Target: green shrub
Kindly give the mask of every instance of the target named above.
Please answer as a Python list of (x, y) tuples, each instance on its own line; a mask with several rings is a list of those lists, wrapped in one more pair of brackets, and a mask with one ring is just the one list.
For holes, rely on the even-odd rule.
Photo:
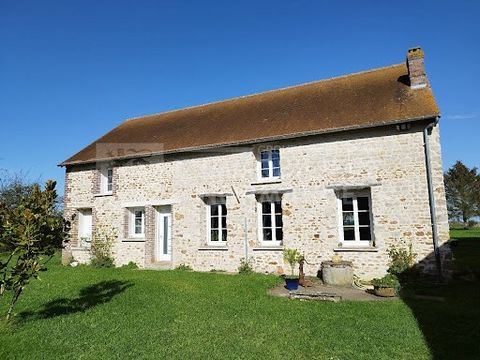
[(238, 273), (241, 274), (251, 274), (254, 272), (251, 264), (249, 260), (247, 260), (244, 258), (243, 257), (240, 261), (240, 265), (238, 268)]
[(191, 271), (193, 270), (192, 267), (186, 264), (183, 263), (179, 265), (175, 268), (175, 270), (184, 271)]
[(135, 262), (131, 261), (129, 263), (122, 266), (121, 267), (121, 268), (126, 269), (138, 269), (138, 265)]
[(391, 274), (398, 275), (406, 271), (411, 269), (414, 265), (417, 254), (413, 252), (412, 244), (410, 244), (408, 249), (402, 248), (397, 247), (393, 245), (391, 245), (388, 251), (390, 258), (389, 268), (388, 268), (387, 272)]
[(94, 232), (92, 236), (91, 253), (91, 266), (99, 268), (105, 268), (114, 267), (114, 261), (111, 255), (111, 249), (117, 237), (115, 231), (112, 229), (109, 230), (105, 229), (99, 229)]

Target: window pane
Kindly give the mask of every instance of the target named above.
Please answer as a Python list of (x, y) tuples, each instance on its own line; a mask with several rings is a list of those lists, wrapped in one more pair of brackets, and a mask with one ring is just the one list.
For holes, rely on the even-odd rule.
[(343, 198), (342, 201), (342, 210), (345, 211), (353, 211), (353, 198)]
[(269, 177), (269, 173), (268, 169), (262, 169), (261, 174), (262, 177)]
[(355, 240), (354, 228), (344, 228), (344, 240), (347, 241)]
[(277, 214), (281, 214), (282, 212), (281, 202), (279, 201), (275, 201), (275, 213)]
[(368, 212), (359, 212), (358, 214), (359, 220), (359, 224), (362, 225), (370, 225), (370, 213)]
[(263, 229), (263, 240), (266, 241), (271, 241), (272, 239), (272, 229)]
[(276, 226), (279, 227), (283, 226), (283, 221), (281, 213), (280, 215), (275, 215), (275, 218)]
[(269, 202), (263, 202), (262, 205), (262, 210), (263, 214), (270, 214), (271, 212), (271, 203)]
[(263, 227), (271, 227), (272, 225), (271, 219), (271, 215), (263, 215)]
[(227, 209), (225, 204), (221, 204), (222, 215), (225, 216), (227, 215)]
[(278, 167), (274, 167), (273, 170), (273, 176), (278, 177), (280, 176), (280, 168)]
[(368, 197), (358, 197), (357, 200), (358, 206), (358, 210), (369, 210), (369, 208)]
[(219, 218), (215, 216), (213, 217), (211, 217), (211, 228), (213, 229), (217, 229), (219, 225)]
[(217, 241), (219, 240), (218, 235), (219, 234), (218, 230), (211, 230), (211, 239), (209, 240), (213, 241)]
[(227, 241), (227, 231), (225, 228), (222, 232), (222, 241)]
[(283, 240), (283, 232), (282, 228), (277, 228), (276, 231), (276, 240), (279, 241)]
[(343, 212), (343, 225), (346, 226), (353, 226), (354, 224), (354, 213), (352, 212)]
[(361, 227), (359, 228), (360, 236), (360, 240), (371, 240), (371, 234), (370, 227)]
[(271, 152), (272, 156), (272, 160), (279, 160), (280, 156), (279, 151), (277, 148), (276, 150), (272, 150)]
[(214, 204), (216, 205), (211, 205), (211, 215), (213, 216), (218, 215), (218, 205)]
[(261, 155), (261, 160), (264, 161), (262, 160), (267, 160), (268, 162), (269, 155), (269, 151), (262, 151), (260, 155)]
[(226, 217), (224, 216), (222, 216), (222, 228), (225, 229), (226, 227)]

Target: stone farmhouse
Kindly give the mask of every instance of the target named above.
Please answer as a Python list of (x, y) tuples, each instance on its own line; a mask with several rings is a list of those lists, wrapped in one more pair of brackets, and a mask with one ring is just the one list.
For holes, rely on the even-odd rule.
[(424, 53), (419, 47), (408, 50), (405, 62), (390, 66), (223, 101), (126, 120), (120, 125), (59, 165), (65, 167), (65, 214), (72, 222), (71, 239), (64, 249), (64, 259), (72, 257), (81, 262), (89, 262), (92, 237), (102, 233), (115, 234), (112, 252), (117, 266), (133, 261), (141, 268), (168, 269), (185, 263), (197, 271), (221, 270), (236, 272), (243, 257), (248, 259), (257, 272), (277, 272), (283, 266), (282, 251), (285, 247), (298, 249), (306, 255), (306, 275), (316, 275), (321, 263), (337, 253), (353, 263), (355, 274), (364, 278), (383, 276), (388, 266), (388, 249), (391, 244), (406, 246), (412, 244), (421, 268), (427, 272), (436, 270), (436, 261), (443, 258), (442, 246), (449, 239), (438, 124), (440, 114), (424, 69)]

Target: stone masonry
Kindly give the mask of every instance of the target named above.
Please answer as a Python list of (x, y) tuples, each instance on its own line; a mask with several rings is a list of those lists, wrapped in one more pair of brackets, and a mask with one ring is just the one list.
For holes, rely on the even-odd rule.
[[(199, 271), (220, 270), (235, 272), (246, 252), (257, 272), (275, 272), (278, 266), (283, 266), (282, 247), (296, 248), (305, 253), (308, 263), (305, 268), (307, 275), (316, 275), (322, 261), (328, 260), (336, 253), (353, 262), (355, 274), (363, 278), (381, 276), (385, 273), (389, 258), (386, 250), (392, 244), (407, 246), (411, 243), (420, 261), (432, 258), (433, 248), (422, 129), (426, 123), (412, 123), (410, 129), (403, 131), (391, 126), (290, 139), (267, 144), (257, 144), (198, 152), (149, 157), (138, 160), (119, 161), (112, 164), (114, 169), (114, 189), (111, 195), (98, 195), (99, 171), (96, 165), (72, 165), (67, 167), (65, 191), (65, 215), (72, 220), (71, 240), (64, 252), (65, 257), (72, 256), (81, 262), (89, 262), (89, 250), (78, 247), (78, 209), (92, 208), (94, 229), (114, 229), (118, 236), (113, 247), (113, 255), (118, 266), (132, 261), (145, 268), (155, 267), (155, 211), (161, 206), (172, 212), (172, 259), (170, 267), (186, 264)], [(374, 245), (364, 249), (351, 249), (339, 245), (339, 219), (337, 204), (337, 192), (363, 188), (370, 192), (373, 220)], [(269, 248), (261, 245), (258, 239), (257, 200), (254, 191), (285, 191), (282, 197), (284, 238), (282, 246)], [(228, 239), (226, 248), (209, 247), (206, 240), (206, 216), (205, 203), (200, 194), (226, 194)], [(440, 240), (442, 244), (448, 240), (448, 224), (443, 182), (438, 124), (430, 136), (433, 179)], [(280, 181), (262, 182), (257, 175), (258, 148), (266, 145), (276, 145), (280, 150), (282, 176)], [(126, 222), (128, 207), (145, 207), (145, 238), (129, 239)], [(422, 264), (428, 271), (432, 265), (429, 259)]]

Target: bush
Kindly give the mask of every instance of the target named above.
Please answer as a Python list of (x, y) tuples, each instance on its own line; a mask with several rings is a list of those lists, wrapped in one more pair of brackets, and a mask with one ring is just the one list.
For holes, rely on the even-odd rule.
[(121, 267), (121, 268), (126, 269), (138, 269), (138, 265), (135, 262), (131, 261), (129, 263), (122, 266)]
[(175, 268), (175, 270), (182, 271), (191, 271), (193, 270), (192, 267), (186, 264), (183, 263), (179, 265)]
[(389, 268), (388, 268), (387, 272), (394, 275), (398, 275), (406, 271), (411, 269), (414, 265), (417, 254), (413, 253), (413, 248), (411, 243), (408, 248), (408, 250), (404, 248), (398, 248), (392, 244), (388, 251), (390, 258)]
[(241, 274), (251, 274), (254, 272), (251, 264), (249, 260), (247, 260), (244, 258), (243, 257), (240, 261), (240, 265), (238, 269), (238, 273)]
[(99, 230), (95, 231), (92, 237), (91, 254), (91, 265), (98, 268), (105, 268), (114, 267), (114, 261), (111, 255), (111, 249), (116, 238), (117, 237), (115, 232), (113, 229), (108, 231), (104, 229)]

